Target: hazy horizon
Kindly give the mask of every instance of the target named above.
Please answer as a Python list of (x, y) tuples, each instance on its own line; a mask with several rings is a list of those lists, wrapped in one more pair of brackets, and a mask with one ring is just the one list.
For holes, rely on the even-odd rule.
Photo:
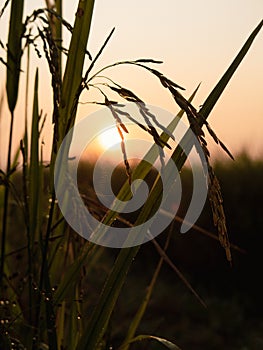
[[(164, 63), (156, 68), (171, 79), (186, 88), (183, 96), (188, 97), (200, 82), (202, 83), (194, 102), (195, 107), (200, 106), (226, 70), (252, 31), (263, 17), (263, 1), (257, 0), (209, 1), (196, 1), (190, 0), (182, 2), (169, 0), (162, 6), (157, 2), (147, 0), (143, 2), (129, 2), (98, 0), (95, 3), (95, 8), (89, 41), (88, 49), (94, 57), (112, 28), (116, 29), (106, 49), (95, 67), (95, 71), (107, 64), (126, 59), (148, 58), (161, 59)], [(247, 55), (209, 117), (209, 122), (218, 135), (235, 156), (245, 150), (255, 159), (263, 156), (263, 116), (262, 93), (263, 71), (262, 67), (263, 57), (262, 32), (260, 32)], [(108, 75), (124, 86), (132, 90), (147, 103), (158, 106), (175, 114), (179, 110), (165, 89), (161, 89), (157, 80), (142, 70), (129, 67), (122, 67), (109, 70)], [(50, 77), (46, 62), (37, 58), (35, 52), (31, 48), (31, 74), (28, 110), (30, 119), (32, 108), (32, 99), (34, 72), (37, 65), (40, 70), (40, 84), (39, 105), (43, 112), (48, 114), (44, 135), (46, 156), (51, 143), (50, 139), (52, 95), (50, 85)], [(15, 112), (14, 152), (17, 148), (24, 129), (25, 73), (21, 74), (19, 99)], [(0, 145), (1, 149), (0, 166), (4, 168), (7, 145), (6, 136), (10, 120), (5, 99), (0, 122)], [(9, 15), (9, 9), (7, 9), (0, 21), (1, 37), (3, 44), (7, 42)], [(77, 0), (65, 4), (64, 17), (73, 25), (77, 4)], [(33, 8), (45, 6), (45, 1), (26, 2), (25, 15), (32, 12)], [(78, 119), (91, 113), (94, 108), (89, 105), (80, 105)], [(227, 158), (219, 148), (209, 141), (209, 146), (214, 157)], [(1, 63), (0, 70), (2, 89), (5, 89), (5, 66)], [(26, 72), (25, 54), (22, 61), (22, 71)], [(63, 28), (65, 40), (68, 46), (69, 35)], [(85, 92), (80, 100), (84, 102), (90, 97)], [(1, 56), (5, 58), (5, 53), (2, 48)], [(38, 47), (43, 47), (40, 41)]]

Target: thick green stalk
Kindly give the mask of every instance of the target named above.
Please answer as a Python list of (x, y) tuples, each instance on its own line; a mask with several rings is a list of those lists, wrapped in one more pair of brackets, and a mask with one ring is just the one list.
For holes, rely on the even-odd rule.
[(7, 74), (6, 87), (8, 103), (9, 108), (10, 112), (13, 112), (15, 108), (17, 100), (20, 74), (20, 66), (22, 53), (21, 42), (21, 38), (23, 31), (23, 25), (22, 20), (23, 14), (24, 0), (12, 0), (9, 27), (8, 43), (7, 62)]
[[(53, 140), (53, 149), (50, 170), (51, 201), (49, 215), (45, 238), (42, 250), (42, 260), (39, 286), (40, 292), (44, 286), (48, 294), (49, 299), (46, 303), (47, 322), (54, 313), (51, 286), (50, 288), (48, 257), (48, 246), (53, 220), (55, 216), (55, 195), (52, 182), (53, 174), (53, 168), (58, 148), (66, 133), (67, 127), (73, 125), (75, 120), (76, 110), (74, 109), (76, 98), (81, 82), (87, 43), (89, 35), (94, 4), (95, 0), (79, 0), (74, 27), (71, 39), (62, 86), (61, 99), (59, 107), (59, 118), (55, 121), (56, 125)], [(56, 339), (56, 330), (52, 326), (52, 333), (49, 337), (49, 344), (54, 346)], [(40, 313), (41, 295), (39, 295), (39, 307), (37, 311), (37, 322), (39, 322)]]
[(219, 99), (225, 88), (248, 51), (257, 35), (261, 29), (263, 25), (263, 20), (261, 20), (257, 27), (256, 27), (247, 40), (234, 60), (213, 90), (212, 91), (207, 98), (200, 111), (200, 114), (206, 119), (209, 115), (218, 99)]
[[(130, 346), (130, 342), (135, 336), (137, 330), (140, 324), (145, 312), (148, 305), (151, 297), (160, 272), (164, 261), (164, 257), (162, 256), (161, 256), (150, 283), (148, 287), (147, 288), (146, 293), (133, 319), (129, 326), (129, 330), (128, 331), (125, 339), (122, 344), (123, 348), (123, 350), (129, 350)], [(165, 243), (164, 250), (165, 251), (167, 250), (173, 230), (174, 226), (175, 225), (171, 224), (167, 238)]]
[[(22, 53), (21, 44), (21, 37), (23, 30), (23, 25), (22, 21), (24, 2), (23, 0), (12, 0), (9, 27), (7, 61), (7, 72), (6, 87), (9, 110), (10, 110), (11, 116), (7, 162), (7, 167), (6, 171), (7, 177), (7, 182), (8, 182), (10, 174), (11, 166), (12, 145), (13, 137), (14, 111), (17, 101), (20, 71), (20, 65)], [(9, 196), (9, 187), (8, 183), (5, 188), (3, 217), (2, 228), (1, 251), (0, 274), (0, 286), (2, 283), (4, 268), (6, 241), (8, 208)]]
[[(75, 104), (75, 99), (81, 83), (85, 56), (86, 54), (86, 50), (90, 29), (94, 4), (95, 0), (79, 0), (78, 8), (76, 13), (76, 17), (73, 31), (64, 75), (62, 85), (62, 91), (61, 102), (59, 108), (59, 120), (55, 121), (59, 124), (57, 129), (59, 134), (54, 136), (53, 141), (53, 147), (51, 167), (51, 177), (53, 177), (53, 167), (57, 150), (64, 137), (67, 130), (67, 126), (74, 124), (76, 110), (72, 111)], [(48, 241), (51, 233), (52, 221), (54, 214), (55, 204), (54, 206), (55, 196), (53, 186), (51, 183), (52, 195), (52, 201), (44, 246), (42, 266), (41, 271), (44, 271), (44, 266), (47, 255)], [(43, 286), (43, 274), (41, 274), (40, 281), (40, 286)]]
[[(60, 20), (56, 19), (55, 24), (56, 31), (56, 35), (57, 45), (63, 46), (62, 45), (62, 24)], [(57, 0), (55, 1), (56, 5), (56, 10), (60, 17), (62, 17), (62, 0)], [(61, 78), (62, 70), (62, 52), (60, 49), (58, 53), (59, 69), (60, 71), (59, 74)]]
[(60, 145), (69, 127), (74, 124), (75, 116), (76, 112), (73, 108), (75, 103), (75, 99), (82, 79), (82, 75), (87, 44), (90, 31), (93, 9), (95, 0), (80, 0), (76, 14), (76, 18), (70, 44), (67, 62), (63, 79), (61, 102), (59, 110), (59, 115), (60, 119), (58, 140)]

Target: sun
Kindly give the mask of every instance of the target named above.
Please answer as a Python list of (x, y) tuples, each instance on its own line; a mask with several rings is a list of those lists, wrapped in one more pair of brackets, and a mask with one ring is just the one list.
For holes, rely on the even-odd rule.
[(108, 149), (115, 145), (120, 143), (121, 141), (121, 139), (120, 135), (115, 127), (111, 127), (113, 128), (108, 129), (100, 134), (98, 137), (98, 140), (100, 144), (104, 149)]

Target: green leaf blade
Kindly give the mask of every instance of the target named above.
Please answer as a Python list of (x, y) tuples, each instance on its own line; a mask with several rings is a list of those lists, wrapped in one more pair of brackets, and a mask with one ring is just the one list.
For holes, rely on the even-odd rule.
[(72, 35), (65, 72), (63, 79), (61, 103), (60, 109), (59, 111), (61, 120), (59, 140), (62, 141), (68, 128), (74, 124), (75, 116), (75, 112), (73, 108), (77, 92), (81, 82), (83, 68), (87, 43), (90, 31), (93, 9), (95, 0), (80, 0), (76, 14), (76, 18)]
[(250, 48), (254, 40), (263, 26), (263, 19), (261, 21), (251, 34), (235, 58), (230, 66), (224, 74), (218, 83), (209, 95), (205, 101), (199, 113), (206, 119), (207, 119), (210, 113), (226, 87), (233, 75), (237, 69)]
[[(30, 182), (29, 183), (29, 214), (30, 212), (29, 225), (31, 244), (33, 245), (35, 235), (39, 222), (38, 224), (39, 209), (38, 211), (39, 203), (40, 176), (39, 171), (39, 117), (38, 94), (38, 70), (37, 68), (35, 75), (34, 97), (33, 106), (32, 122), (31, 135), (30, 160), (29, 175)], [(31, 245), (31, 249), (34, 247)]]
[(24, 0), (12, 0), (11, 8), (11, 12), (9, 26), (8, 44), (7, 61), (7, 72), (6, 87), (8, 103), (9, 108), (10, 112), (13, 112), (15, 108), (17, 100), (20, 74), (20, 68), (22, 52), (21, 43), (21, 38), (23, 31), (23, 25), (22, 21), (24, 4)]
[(178, 346), (171, 342), (163, 338), (157, 337), (158, 336), (146, 335), (139, 335), (132, 339), (128, 342), (122, 345), (118, 350), (123, 350), (124, 348), (125, 347), (130, 344), (147, 340), (153, 340), (161, 344), (166, 348), (170, 350), (181, 350)]

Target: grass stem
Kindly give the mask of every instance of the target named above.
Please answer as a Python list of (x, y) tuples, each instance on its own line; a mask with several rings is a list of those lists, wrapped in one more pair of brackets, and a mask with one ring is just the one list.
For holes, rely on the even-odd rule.
[(11, 112), (11, 118), (10, 127), (9, 138), (8, 155), (7, 159), (6, 180), (6, 184), (4, 194), (4, 202), (3, 215), (2, 230), (1, 251), (0, 275), (0, 286), (2, 286), (4, 274), (5, 255), (6, 245), (7, 223), (8, 214), (9, 192), (9, 181), (11, 166), (11, 158), (12, 146), (13, 132), (14, 116), (14, 112)]

